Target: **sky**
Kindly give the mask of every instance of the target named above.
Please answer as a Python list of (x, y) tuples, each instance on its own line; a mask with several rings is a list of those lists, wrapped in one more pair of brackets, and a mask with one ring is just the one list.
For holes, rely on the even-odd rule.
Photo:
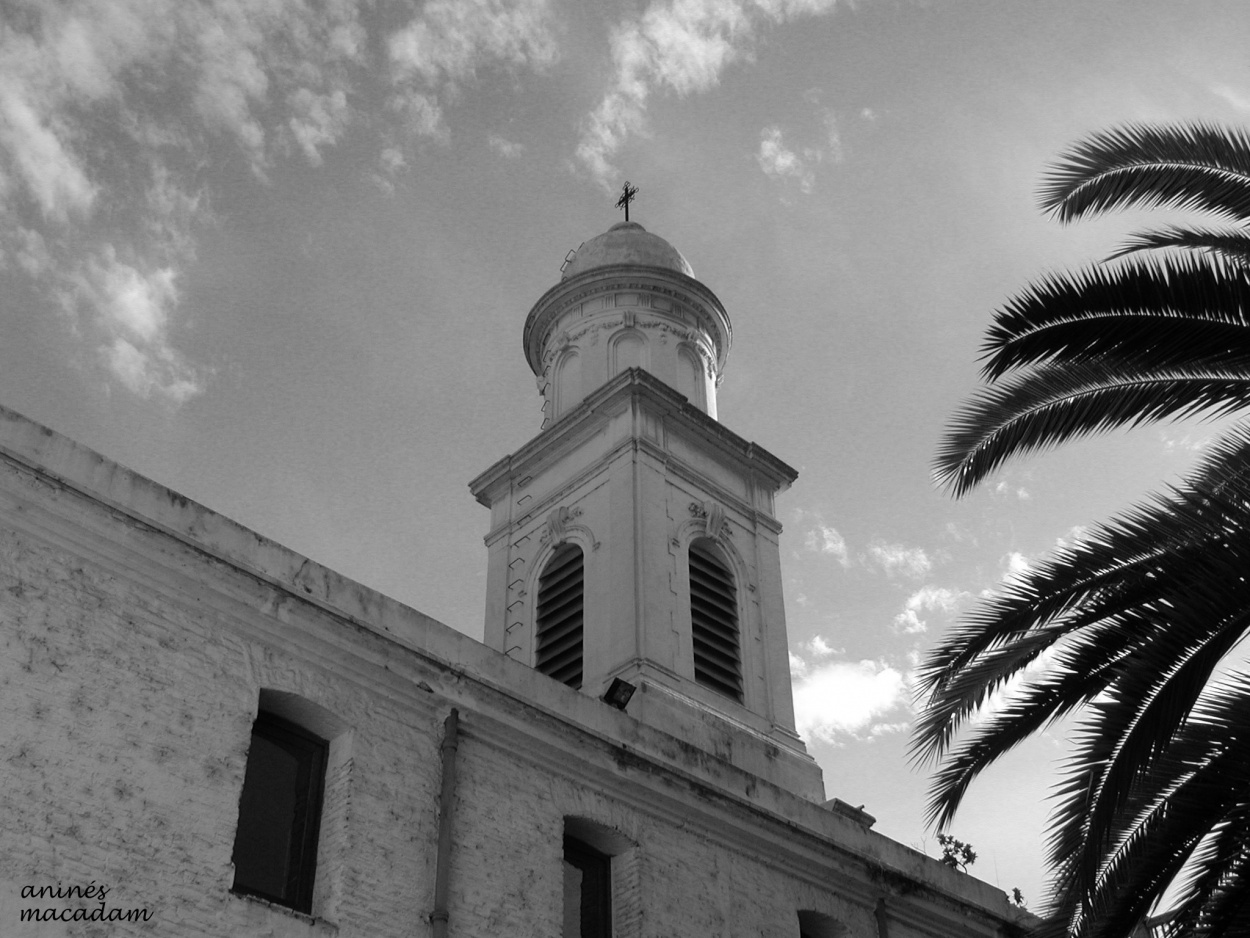
[[(907, 762), (914, 670), (926, 651), (986, 590), (1190, 466), (1211, 430), (1201, 423), (1157, 426), (1012, 463), (972, 495), (956, 501), (934, 485), (929, 470), (947, 419), (978, 384), (978, 348), (993, 311), (1032, 278), (1106, 257), (1134, 224), (1129, 215), (1064, 228), (1036, 208), (1045, 165), (1086, 133), (1131, 121), (1250, 121), (1250, 5), (1238, 0), (675, 0), (588, 3), (566, 0), (3, 0), (0, 4), (0, 402), (305, 555), (479, 639), (483, 631), (486, 515), (466, 483), (539, 432), (541, 401), (520, 349), (528, 309), (557, 279), (565, 254), (618, 221), (613, 195), (627, 178), (641, 189), (630, 216), (675, 245), (729, 310), (735, 337), (718, 397), (720, 421), (797, 468), (799, 481), (777, 501), (799, 727), (835, 796), (877, 816), (877, 830), (936, 856), (935, 835), (925, 827), (925, 770)], [(1064, 753), (1062, 725), (1027, 743), (975, 784), (951, 831), (978, 849), (973, 874), (1035, 902), (1041, 889), (1048, 791)]]

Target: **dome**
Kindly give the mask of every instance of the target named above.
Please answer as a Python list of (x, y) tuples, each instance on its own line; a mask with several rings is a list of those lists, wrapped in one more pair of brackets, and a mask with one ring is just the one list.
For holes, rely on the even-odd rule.
[(693, 269), (681, 254), (669, 242), (658, 236), (647, 232), (645, 228), (636, 222), (621, 222), (614, 225), (606, 232), (584, 243), (564, 269), (561, 279), (566, 280), (595, 268), (619, 265), (631, 265), (664, 268), (693, 277)]

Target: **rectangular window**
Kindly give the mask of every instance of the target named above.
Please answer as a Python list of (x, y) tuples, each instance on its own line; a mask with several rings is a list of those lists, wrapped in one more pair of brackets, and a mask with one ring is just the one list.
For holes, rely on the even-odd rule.
[(564, 938), (611, 938), (611, 858), (570, 837), (564, 838)]
[(233, 858), (235, 869), (234, 891), (263, 898), (308, 914), (311, 910), (328, 743), (288, 721), (261, 711), (253, 726), (242, 795)]

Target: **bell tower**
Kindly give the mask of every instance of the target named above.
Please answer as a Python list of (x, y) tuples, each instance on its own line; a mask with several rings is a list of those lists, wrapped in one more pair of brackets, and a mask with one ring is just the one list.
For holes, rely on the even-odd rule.
[(717, 422), (716, 394), (733, 335), (724, 306), (671, 244), (628, 220), (583, 244), (566, 262), (560, 281), (537, 301), (524, 324), (523, 346), (544, 404), (540, 434), (469, 483), (475, 498), (490, 509), (485, 643), (584, 693), (599, 698), (617, 677), (636, 687), (628, 714), (810, 799), (823, 800), (822, 775), (795, 732), (774, 497), (797, 478), (793, 468)]

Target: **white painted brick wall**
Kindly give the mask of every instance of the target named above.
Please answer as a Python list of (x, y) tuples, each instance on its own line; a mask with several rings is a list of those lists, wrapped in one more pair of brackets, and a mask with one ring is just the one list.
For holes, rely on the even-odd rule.
[[(1005, 934), (1009, 912), (991, 891), (905, 849), (616, 714), (409, 612), (261, 545), (298, 573), (282, 585), (133, 519), (112, 506), (0, 460), (0, 937), (82, 936), (396, 938), (428, 935), (434, 888), (442, 721), (453, 704), (462, 713), (451, 878), (451, 938), (558, 938), (561, 926), (563, 818), (578, 815), (614, 829), (636, 845), (638, 908), (622, 921), (621, 938), (700, 936), (798, 938), (797, 909), (812, 908), (840, 919), (854, 936), (876, 936), (872, 910), (882, 894), (897, 912), (890, 938)], [(344, 758), (331, 768), (314, 920), (231, 894), (231, 854), (250, 731), (262, 687), (295, 693), (332, 713), (349, 728)], [(23, 900), (23, 886), (92, 884), (108, 885), (107, 906), (151, 909), (152, 920), (141, 924), (19, 923), (21, 907), (95, 908), (88, 899)], [(198, 511), (193, 526), (245, 543), (211, 513), (171, 501), (170, 512)], [(329, 600), (363, 611), (336, 614)], [(428, 634), (431, 649), (407, 647)]]

